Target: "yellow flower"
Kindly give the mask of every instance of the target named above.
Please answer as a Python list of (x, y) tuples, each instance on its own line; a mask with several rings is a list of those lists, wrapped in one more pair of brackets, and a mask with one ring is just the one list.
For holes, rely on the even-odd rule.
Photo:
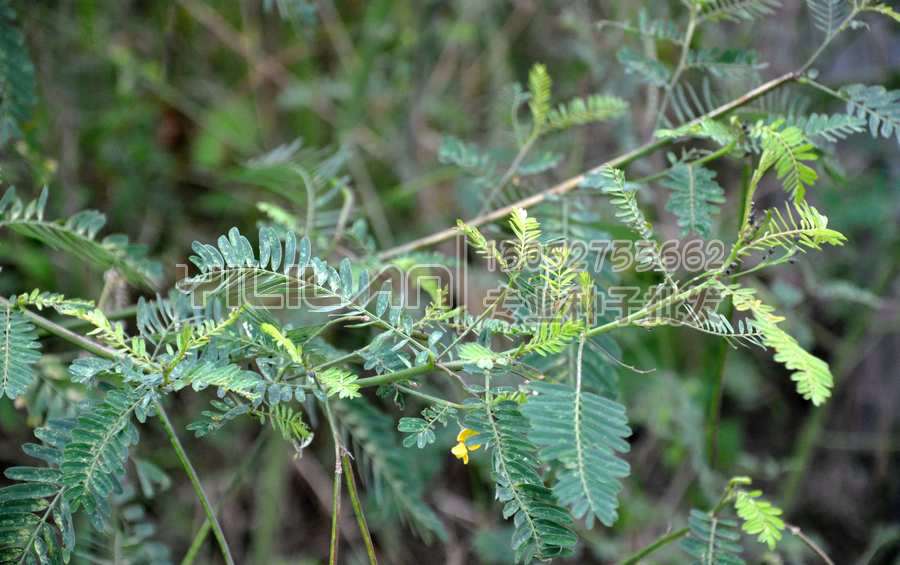
[(451, 453), (457, 458), (462, 460), (464, 464), (468, 464), (469, 460), (469, 452), (477, 450), (482, 446), (476, 445), (467, 446), (465, 442), (470, 437), (477, 435), (476, 431), (466, 428), (460, 430), (457, 436), (458, 443), (451, 449)]

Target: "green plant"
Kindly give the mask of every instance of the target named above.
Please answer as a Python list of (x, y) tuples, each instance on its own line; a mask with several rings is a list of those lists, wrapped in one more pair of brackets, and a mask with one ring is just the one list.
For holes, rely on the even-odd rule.
[[(255, 243), (235, 226), (213, 243), (194, 242), (193, 271), (169, 295), (140, 300), (125, 323), (102, 304), (36, 289), (0, 299), (0, 392), (24, 403), (29, 390), (41, 384), (42, 332), (61, 338), (84, 353), (69, 363), (67, 379), (81, 394), (70, 406), (73, 418), (49, 420), (34, 432), (42, 444), (27, 444), (24, 451), (47, 465), (6, 469), (6, 477), (18, 483), (0, 490), (0, 563), (68, 562), (77, 550), (74, 516), (85, 514), (98, 533), (116, 531), (141, 427), (157, 421), (189, 478), (209, 525), (198, 529), (192, 548), (212, 532), (226, 563), (235, 562), (222, 527), (166, 410), (170, 397), (214, 389), (219, 397), (186, 428), (204, 438), (247, 416), (278, 433), (300, 456), (314, 441), (331, 441), (334, 453), (330, 560), (337, 563), (341, 504), (345, 484), (370, 563), (378, 558), (353, 473), (362, 469), (378, 505), (379, 522), (400, 520), (426, 540), (448, 540), (446, 525), (428, 503), (419, 450), (429, 449), (443, 428), (461, 428), (454, 454), (465, 462), (485, 456), (502, 516), (513, 524), (510, 544), (519, 562), (572, 557), (597, 521), (611, 528), (619, 518), (631, 428), (612, 371), (617, 361), (613, 331), (675, 327), (717, 335), (728, 343), (768, 347), (789, 372), (798, 394), (818, 408), (830, 398), (835, 381), (826, 362), (807, 350), (783, 328), (757, 273), (793, 262), (800, 254), (847, 241), (807, 199), (819, 176), (815, 163), (829, 154), (828, 142), (868, 130), (872, 137), (899, 137), (900, 95), (883, 87), (856, 85), (835, 90), (817, 81), (811, 65), (839, 34), (860, 27), (865, 11), (897, 18), (891, 8), (864, 0), (809, 1), (815, 25), (826, 37), (804, 65), (721, 104), (695, 94), (712, 80), (727, 80), (761, 70), (754, 52), (694, 47), (698, 30), (724, 20), (738, 23), (767, 16), (779, 7), (775, 0), (689, 0), (683, 34), (675, 22), (621, 23), (621, 28), (679, 47), (675, 65), (625, 46), (617, 54), (623, 66), (661, 97), (653, 115), (654, 140), (556, 185), (524, 196), (520, 185), (560, 165), (560, 135), (578, 127), (623, 117), (628, 104), (619, 97), (595, 94), (554, 104), (549, 70), (540, 63), (530, 68), (527, 88), (513, 88), (507, 144), (488, 151), (453, 136), (444, 137), (437, 158), (459, 169), (463, 184), (483, 202), (476, 218), (404, 245), (378, 250), (362, 222), (350, 223), (354, 192), (341, 172), (349, 154), (300, 153), (299, 143), (282, 146), (247, 164), (239, 178), (277, 192), (293, 182), (304, 192), (302, 215), (266, 202)], [(11, 186), (0, 200), (0, 227), (73, 256), (99, 271), (114, 272), (138, 288), (155, 289), (161, 277), (160, 265), (121, 235), (98, 239), (105, 216), (89, 209), (60, 222), (44, 220), (48, 191), (27, 202)], [(696, 563), (742, 563), (743, 532), (775, 551), (785, 530), (796, 531), (746, 478), (713, 478), (725, 491), (710, 511), (691, 510), (686, 528), (670, 533), (625, 561), (633, 563), (677, 540)], [(607, 201), (634, 251), (632, 269), (642, 274), (639, 301), (614, 307), (617, 281), (585, 256), (551, 204), (584, 198)], [(450, 289), (421, 275), (454, 259), (420, 254), (419, 249), (459, 235), (491, 269), (499, 288), (480, 312), (453, 305)], [(672, 192), (666, 204), (685, 236), (720, 237), (731, 242), (720, 260), (694, 268), (675, 266), (643, 200), (655, 181)], [(799, 114), (750, 106), (760, 98), (793, 84), (812, 87), (847, 103), (846, 114)], [(27, 106), (18, 75), (30, 67), (17, 29), (3, 48), (3, 130), (16, 131)], [(624, 168), (670, 145), (679, 147), (662, 170), (641, 179)], [(744, 165), (748, 173), (740, 187), (722, 187), (711, 164), (725, 159)], [(392, 271), (402, 271), (427, 300), (423, 308), (411, 304), (418, 295), (385, 282)], [(401, 408), (415, 402), (422, 417), (393, 417), (382, 406)], [(761, 186), (774, 177), (787, 195), (762, 199)], [(486, 226), (500, 220), (504, 244), (488, 238)], [(589, 227), (604, 213), (602, 205), (583, 210)], [(726, 209), (726, 194), (737, 195), (738, 209)], [(731, 504), (740, 521), (720, 516)], [(433, 386), (437, 374), (454, 386)], [(291, 323), (276, 315), (300, 312)]]

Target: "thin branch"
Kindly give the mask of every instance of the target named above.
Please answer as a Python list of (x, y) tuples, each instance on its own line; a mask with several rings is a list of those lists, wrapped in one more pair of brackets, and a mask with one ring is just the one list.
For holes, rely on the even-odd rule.
[(689, 528), (683, 528), (664, 535), (660, 537), (652, 543), (648, 545), (622, 560), (619, 565), (637, 565), (642, 559), (685, 536), (689, 533)]
[[(241, 465), (233, 475), (229, 483), (225, 489), (216, 507), (216, 512), (220, 509), (225, 497), (238, 487), (248, 470), (256, 463), (258, 454), (265, 443), (266, 435), (261, 433), (251, 449), (246, 455)], [(181, 562), (181, 565), (193, 565), (195, 559), (207, 537), (211, 529), (211, 523), (207, 517), (197, 531), (193, 539), (189, 548)]]
[[(110, 321), (126, 319), (136, 315), (138, 309), (137, 305), (131, 305), (115, 311), (104, 314)], [(90, 323), (82, 319), (72, 318), (59, 323), (60, 326), (67, 329), (72, 330), (78, 329), (90, 326)], [(39, 335), (43, 334), (45, 335), (49, 333), (47, 330), (42, 329), (39, 333)]]
[(341, 478), (342, 472), (341, 457), (343, 449), (336, 421), (327, 398), (322, 403), (333, 439), (335, 456), (334, 474), (332, 496), (332, 518), (330, 535), (329, 554), (329, 565), (336, 565), (338, 556), (339, 544), (338, 536), (339, 532), (339, 521), (341, 505)]
[(828, 565), (835, 565), (833, 561), (821, 547), (805, 534), (802, 531), (799, 527), (789, 524), (785, 524), (791, 534), (797, 537), (802, 541), (814, 552)]
[(604, 333), (612, 330), (630, 325), (662, 309), (679, 303), (689, 299), (695, 296), (718, 279), (712, 278), (689, 289), (674, 294), (664, 299), (646, 306), (625, 317), (615, 320), (588, 330), (586, 335), (590, 337)]
[(341, 507), (341, 479), (342, 471), (339, 453), (339, 445), (335, 450), (335, 454), (337, 458), (335, 463), (332, 498), (332, 519), (330, 535), (329, 554), (329, 565), (336, 565), (338, 556), (339, 544), (338, 536), (339, 530), (339, 519)]
[(160, 420), (177, 456), (190, 480), (195, 493), (203, 508), (223, 557), (227, 565), (235, 565), (226, 539), (212, 507), (195, 470), (187, 455), (165, 410), (161, 403), (157, 400), (154, 404)]
[(494, 200), (513, 176), (519, 168), (522, 162), (539, 137), (539, 132), (534, 132), (529, 137), (525, 143), (524, 143), (504, 174), (485, 199), (478, 214), (482, 214), (490, 208)]
[[(736, 142), (732, 142), (717, 150), (694, 160), (677, 163), (692, 166), (700, 166), (729, 154), (736, 146)], [(658, 172), (632, 181), (636, 184), (647, 184), (665, 177), (669, 174), (673, 167), (668, 167)]]
[(690, 45), (694, 35), (698, 22), (698, 9), (694, 3), (690, 3), (690, 17), (681, 48), (681, 54), (677, 65), (671, 76), (669, 83), (665, 86), (665, 92), (657, 114), (656, 124), (657, 128), (664, 118), (670, 102), (673, 90), (677, 84), (686, 67), (688, 57), (690, 50)]
[(344, 452), (341, 458), (344, 474), (344, 478), (359, 528), (365, 544), (366, 550), (370, 565), (377, 565), (377, 560), (373, 543), (364, 513), (359, 498), (355, 479), (352, 467), (348, 453)]
[(499, 304), (502, 303), (508, 293), (509, 287), (504, 287), (497, 299), (478, 316), (471, 325), (458, 335), (438, 356), (436, 360), (438, 360), (446, 354), (454, 347), (470, 332), (489, 316), (490, 316)]
[(868, 3), (868, 0), (864, 0), (858, 5), (854, 1), (854, 8), (841, 24), (830, 33), (826, 37), (817, 49), (797, 72), (798, 76), (804, 74), (812, 65), (836, 37), (846, 29), (857, 15), (862, 11), (862, 7)]
[[(26, 309), (22, 309), (23, 315), (32, 323), (36, 326), (88, 352), (103, 358), (114, 360), (120, 357), (119, 353), (114, 350), (76, 333), (44, 317)], [(0, 296), (0, 305), (5, 306), (10, 302), (6, 299)]]
[[(556, 196), (563, 195), (576, 189), (587, 176), (598, 172), (607, 167), (622, 167), (644, 156), (673, 143), (676, 140), (667, 138), (649, 142), (631, 151), (614, 158), (583, 173), (570, 178), (552, 187), (508, 205), (468, 220), (466, 224), (475, 227), (506, 217), (516, 208), (530, 208)], [(796, 80), (799, 75), (794, 72), (788, 72), (759, 86), (739, 97), (691, 121), (686, 125), (696, 125), (705, 120), (715, 119), (727, 114), (788, 83)], [(457, 236), (456, 227), (443, 230), (399, 246), (382, 251), (377, 255), (381, 259), (388, 259), (424, 247), (436, 244)]]
[[(403, 370), (366, 378), (359, 379), (355, 382), (361, 388), (384, 385), (406, 380), (425, 374), (433, 370), (435, 367), (434, 361), (430, 360), (428, 363)], [(452, 368), (458, 368), (462, 367), (462, 362), (452, 362), (445, 365)]]
[(409, 387), (401, 385), (396, 385), (398, 389), (407, 394), (414, 396), (431, 403), (438, 404), (454, 408), (460, 410), (465, 409), (465, 405), (450, 401), (421, 392)]

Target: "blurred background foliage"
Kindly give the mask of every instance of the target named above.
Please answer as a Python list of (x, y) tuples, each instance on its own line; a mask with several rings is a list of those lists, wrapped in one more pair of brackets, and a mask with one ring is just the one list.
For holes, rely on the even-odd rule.
[[(306, 221), (309, 199), (303, 179), (247, 166), (252, 160), (281, 150), (315, 162), (336, 154), (354, 192), (314, 195), (335, 200), (330, 213), (315, 219), (326, 229), (351, 197), (349, 225), (362, 246), (391, 247), (479, 213), (483, 196), (438, 157), (442, 136), (451, 134), (510, 158), (514, 150), (508, 103), (534, 62), (546, 63), (560, 99), (600, 92), (628, 99), (632, 117), (576, 130), (549, 142), (564, 158), (552, 171), (514, 183), (504, 203), (590, 168), (643, 142), (653, 130), (655, 99), (615, 58), (623, 45), (639, 52), (650, 44), (605, 20), (637, 21), (639, 2), (567, 0), (484, 2), (477, 0), (120, 0), (13, 1), (35, 66), (37, 104), (20, 137), (2, 146), (2, 179), (28, 196), (49, 185), (54, 218), (88, 207), (106, 212), (111, 231), (126, 233), (167, 265), (164, 288), (176, 279), (194, 240), (211, 241), (233, 224), (246, 231), (261, 221)], [(837, 382), (834, 400), (816, 410), (794, 393), (782, 370), (756, 351), (734, 350), (715, 338), (665, 330), (621, 334), (623, 362), (651, 373), (620, 369), (620, 384), (635, 432), (621, 518), (614, 528), (584, 533), (590, 541), (573, 563), (609, 563), (685, 522), (684, 509), (701, 497), (708, 473), (750, 474), (789, 517), (828, 549), (837, 563), (894, 563), (900, 550), (900, 417), (898, 268), (900, 261), (900, 163), (895, 142), (860, 136), (836, 145), (812, 198), (851, 242), (770, 274), (771, 301), (788, 313), (791, 333), (831, 364)], [(240, 563), (316, 563), (327, 557), (332, 453), (328, 442), (317, 442), (299, 458), (270, 431), (243, 421), (220, 434), (187, 443), (214, 500), (223, 500), (223, 525)], [(433, 445), (409, 456), (450, 536), (429, 546), (408, 534), (401, 524), (379, 519), (377, 501), (369, 509), (381, 551), (388, 563), (508, 563), (508, 528), (497, 515), (484, 458), (464, 467), (450, 457), (451, 430)], [(158, 430), (146, 429), (140, 455), (171, 473), (170, 482), (148, 463), (139, 485), (123, 499), (118, 563), (162, 562), (184, 553), (203, 517)], [(5, 233), (0, 244), (0, 294), (37, 287), (105, 301), (112, 311), (134, 303), (139, 294), (23, 237)], [(738, 26), (728, 23), (702, 28), (704, 46), (752, 46), (770, 66), (756, 71), (767, 77), (794, 68), (808, 56), (814, 32), (804, 2), (786, 1), (775, 16)], [(865, 32), (843, 36), (816, 65), (823, 81), (836, 85), (857, 82), (900, 88), (900, 37), (880, 18)], [(46, 391), (64, 368), (47, 359), (27, 412), (0, 400), (2, 467), (21, 463), (18, 447), (53, 406)], [(835, 106), (816, 92), (795, 87), (765, 104)], [(803, 546), (788, 536), (780, 557), (758, 554), (754, 562), (813, 563)], [(729, 201), (723, 210), (736, 210), (741, 168), (715, 165)], [(660, 197), (646, 203), (662, 234), (677, 238), (678, 227)], [(344, 560), (361, 563), (361, 542), (347, 512)], [(182, 428), (207, 406), (197, 394), (178, 399)], [(709, 435), (715, 383), (725, 374), (718, 438)], [(643, 2), (654, 18), (682, 17), (678, 1)], [(649, 175), (666, 164), (662, 154), (632, 164), (630, 176)], [(98, 540), (96, 562), (114, 562), (113, 548)], [(674, 564), (682, 558), (674, 547), (654, 560)], [(215, 547), (207, 543), (199, 559), (216, 563)], [(669, 62), (678, 56), (673, 47), (656, 55)], [(597, 232), (618, 230), (610, 223), (589, 226)]]

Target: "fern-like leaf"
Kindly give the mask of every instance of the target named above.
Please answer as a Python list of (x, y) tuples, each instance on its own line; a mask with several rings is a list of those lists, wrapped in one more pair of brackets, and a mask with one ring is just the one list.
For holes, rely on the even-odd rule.
[(714, 21), (721, 20), (736, 22), (741, 20), (748, 21), (772, 14), (776, 8), (780, 7), (780, 0), (710, 0), (703, 3), (701, 14), (701, 18)]
[(278, 346), (286, 352), (291, 362), (301, 365), (303, 364), (302, 353), (302, 348), (299, 347), (279, 330), (276, 326), (272, 324), (265, 323), (260, 325), (260, 330), (272, 338)]
[(585, 98), (576, 98), (565, 104), (561, 104), (548, 113), (544, 130), (561, 130), (580, 125), (603, 121), (618, 117), (624, 114), (628, 108), (627, 102), (618, 97), (597, 95), (592, 95)]
[(616, 209), (615, 214), (616, 218), (637, 234), (641, 241), (637, 248), (636, 259), (639, 268), (646, 270), (654, 270), (662, 273), (668, 284), (675, 285), (674, 281), (663, 260), (661, 249), (659, 243), (655, 238), (652, 224), (646, 219), (637, 201), (637, 186), (626, 184), (624, 173), (620, 170), (613, 168), (605, 168), (585, 176), (581, 183), (581, 187), (598, 189), (611, 197), (611, 202)]
[(356, 382), (359, 378), (349, 371), (335, 367), (331, 367), (317, 374), (317, 378), (325, 389), (329, 397), (336, 395), (342, 399), (350, 399), (360, 397), (359, 386)]
[(689, 52), (686, 62), (686, 68), (694, 69), (708, 73), (714, 77), (723, 78), (747, 75), (766, 66), (767, 65), (759, 63), (757, 52), (740, 49), (701, 48)]
[(791, 379), (795, 381), (798, 393), (818, 407), (829, 398), (833, 384), (833, 378), (827, 363), (803, 349), (795, 339), (777, 325), (784, 319), (775, 314), (773, 308), (764, 304), (757, 298), (753, 289), (734, 286), (717, 285), (718, 290), (731, 297), (736, 310), (742, 312), (751, 312), (754, 317), (754, 326), (761, 336), (763, 344), (775, 350), (774, 359), (793, 372)]
[(287, 233), (283, 242), (272, 228), (264, 227), (259, 230), (258, 257), (249, 241), (236, 227), (218, 238), (216, 246), (195, 241), (192, 248), (196, 254), (189, 258), (198, 268), (200, 273), (178, 282), (181, 289), (205, 300), (226, 294), (239, 304), (275, 302), (282, 303), (285, 295), (318, 299), (315, 304), (309, 302), (310, 308), (323, 313), (349, 307), (360, 309), (361, 305), (354, 301), (362, 294), (368, 299), (369, 281), (367, 271), (361, 272), (355, 280), (348, 259), (344, 259), (337, 269), (312, 254), (310, 240), (305, 237), (298, 239), (293, 232)]
[(25, 393), (34, 380), (34, 375), (32, 367), (40, 358), (39, 345), (35, 328), (27, 319), (10, 301), (0, 307), (0, 398), (4, 395), (11, 399), (15, 399)]
[(784, 212), (774, 209), (768, 210), (766, 218), (760, 229), (742, 249), (740, 254), (745, 254), (752, 250), (765, 250), (775, 248), (781, 248), (789, 252), (800, 251), (807, 249), (818, 250), (823, 245), (841, 246), (846, 240), (845, 236), (838, 231), (828, 228), (828, 219), (815, 208), (803, 201), (793, 206), (787, 205)]
[(161, 274), (161, 266), (146, 257), (146, 250), (144, 246), (129, 243), (126, 236), (119, 234), (110, 235), (98, 241), (97, 236), (105, 224), (105, 216), (94, 210), (84, 210), (63, 221), (44, 220), (44, 210), (47, 199), (46, 187), (37, 199), (27, 203), (16, 197), (15, 187), (10, 187), (0, 201), (0, 228), (7, 227), (21, 234), (39, 241), (49, 246), (104, 269), (115, 268), (130, 282), (147, 287), (152, 287)]
[(847, 101), (847, 113), (866, 121), (869, 126), (870, 134), (875, 138), (881, 136), (885, 138), (895, 137), (900, 144), (900, 90), (887, 90), (881, 86), (868, 86), (858, 84), (843, 87), (838, 94)]
[(469, 342), (460, 345), (457, 349), (457, 354), (460, 360), (467, 364), (473, 365), (478, 368), (484, 370), (489, 370), (493, 369), (495, 365), (504, 366), (510, 362), (507, 357), (496, 353), (483, 345), (476, 342)]
[(526, 439), (530, 434), (529, 420), (519, 411), (518, 403), (508, 400), (496, 401), (489, 399), (468, 412), (464, 425), (477, 433), (465, 442), (469, 445), (480, 445), (492, 450), (493, 475), (497, 485), (496, 498), (504, 504), (503, 517), (513, 519), (515, 529), (513, 534), (512, 545), (517, 560), (527, 563), (533, 560), (545, 560), (570, 555), (577, 538), (570, 529), (571, 519), (568, 513), (559, 506), (553, 492), (545, 486), (538, 472), (538, 455), (536, 446)]
[(719, 121), (706, 119), (702, 119), (696, 123), (689, 123), (674, 129), (659, 129), (655, 131), (655, 136), (664, 139), (675, 139), (683, 137), (692, 137), (712, 140), (723, 147), (733, 143), (737, 143), (740, 135), (740, 130), (732, 125), (723, 123)]
[(216, 353), (210, 348), (203, 357), (191, 356), (182, 361), (170, 372), (169, 379), (175, 391), (188, 386), (197, 392), (213, 386), (222, 393), (233, 393), (250, 400), (258, 400), (264, 391), (266, 383), (258, 373), (243, 369), (237, 365), (228, 362), (223, 354)]
[(759, 329), (757, 329), (751, 318), (739, 319), (735, 325), (725, 316), (714, 311), (704, 312), (704, 318), (697, 320), (678, 320), (679, 324), (692, 328), (698, 331), (723, 338), (731, 345), (734, 346), (739, 343), (747, 345), (752, 345), (764, 348), (763, 337)]
[(795, 119), (796, 126), (803, 130), (804, 134), (810, 139), (818, 137), (822, 138), (829, 142), (834, 142), (844, 139), (852, 134), (864, 131), (867, 121), (861, 117), (848, 114), (835, 114), (831, 115), (814, 113), (808, 116)]
[(628, 451), (630, 447), (626, 439), (630, 434), (624, 407), (601, 396), (564, 385), (536, 382), (528, 386), (537, 396), (530, 396), (522, 410), (531, 423), (529, 438), (539, 447), (542, 461), (555, 462), (560, 465), (553, 491), (562, 504), (571, 508), (575, 518), (585, 518), (588, 528), (592, 527), (595, 517), (608, 527), (617, 521), (618, 495), (622, 487), (621, 480), (630, 473), (629, 465), (616, 456)]
[[(671, 101), (672, 111), (677, 119), (676, 124), (682, 124), (686, 126), (691, 122), (697, 120), (705, 120), (704, 116), (712, 111), (723, 102), (713, 91), (712, 81), (709, 76), (704, 76), (699, 86), (695, 87), (691, 82), (685, 81), (675, 84), (672, 90)], [(666, 115), (664, 122), (668, 127), (674, 125)]]
[(848, 16), (851, 8), (849, 0), (807, 0), (807, 5), (812, 15), (815, 26), (827, 36), (833, 33)]
[(624, 67), (626, 73), (638, 75), (644, 82), (654, 86), (663, 87), (667, 85), (672, 71), (660, 61), (648, 57), (639, 52), (625, 46), (617, 52), (617, 57), (619, 61)]
[(0, 0), (0, 147), (11, 138), (20, 136), (23, 123), (27, 121), (36, 102), (34, 68), (24, 41), (23, 35), (16, 22), (16, 14), (9, 0)]
[(715, 179), (717, 173), (703, 167), (686, 163), (679, 163), (672, 167), (662, 184), (673, 191), (665, 208), (675, 214), (683, 236), (694, 232), (704, 238), (708, 237), (712, 228), (713, 216), (718, 213), (720, 204), (725, 203), (724, 192)]
[(550, 110), (552, 82), (545, 66), (541, 64), (535, 64), (531, 69), (529, 73), (529, 92), (530, 96), (529, 105), (532, 117), (534, 131), (538, 132), (543, 129), (547, 121)]
[(785, 524), (781, 517), (783, 511), (769, 502), (760, 498), (762, 494), (760, 490), (748, 491), (737, 491), (734, 505), (738, 514), (743, 521), (743, 530), (752, 535), (756, 536), (759, 541), (767, 545), (770, 550), (774, 549), (777, 543), (781, 539)]
[(102, 529), (109, 514), (109, 497), (120, 489), (129, 448), (138, 442), (138, 433), (132, 419), (133, 414), (140, 404), (146, 401), (146, 396), (134, 390), (110, 390), (102, 402), (88, 409), (79, 416), (77, 424), (72, 431), (72, 440), (65, 445), (61, 466), (62, 484), (66, 487), (65, 498), (74, 511), (83, 507), (89, 514), (95, 526)]
[(680, 546), (692, 558), (691, 565), (744, 565), (744, 561), (740, 556), (743, 549), (740, 544), (741, 535), (738, 529), (738, 523), (733, 520), (723, 519), (692, 508), (688, 522), (689, 532), (686, 538), (682, 540)]
[(569, 320), (567, 321), (543, 321), (538, 326), (530, 341), (523, 345), (520, 354), (534, 353), (543, 356), (559, 353), (583, 330), (583, 323)]
[(497, 165), (491, 157), (486, 154), (477, 146), (452, 136), (447, 135), (442, 138), (438, 153), (438, 160), (444, 164), (454, 165), (473, 175), (484, 177), (493, 177), (496, 172)]
[(830, 396), (833, 385), (833, 378), (827, 363), (821, 359), (804, 350), (795, 339), (782, 329), (769, 317), (757, 315), (754, 323), (763, 336), (763, 343), (775, 350), (774, 359), (793, 372), (790, 378), (796, 383), (797, 391), (803, 398), (809, 400), (816, 406), (823, 404)]
[(610, 195), (612, 203), (616, 209), (615, 216), (621, 222), (630, 228), (641, 238), (647, 240), (653, 239), (652, 225), (646, 219), (637, 202), (637, 192), (634, 186), (627, 185), (624, 174), (621, 170), (612, 168), (604, 168), (585, 177), (580, 185), (586, 188), (600, 189), (604, 193)]
[(541, 234), (540, 225), (536, 218), (529, 216), (527, 210), (523, 208), (515, 208), (510, 215), (509, 224), (515, 236), (514, 260), (511, 264), (515, 270), (524, 265), (526, 261), (538, 251), (537, 244)]
[(521, 247), (527, 247), (536, 243), (541, 234), (540, 230), (540, 226), (536, 218), (529, 216), (527, 210), (523, 208), (515, 208), (510, 216), (509, 224)]
[(817, 172), (804, 162), (818, 159), (813, 145), (808, 142), (801, 129), (795, 126), (786, 126), (782, 120), (776, 120), (771, 125), (757, 127), (754, 135), (761, 139), (763, 150), (759, 167), (764, 171), (774, 166), (777, 177), (782, 183), (785, 189), (792, 197), (795, 203), (803, 202), (805, 195), (805, 189), (813, 184), (818, 178)]
[(421, 449), (433, 443), (436, 438), (434, 430), (438, 425), (446, 427), (450, 419), (456, 415), (456, 409), (446, 404), (441, 404), (436, 406), (429, 406), (422, 410), (421, 417), (405, 417), (400, 419), (397, 427), (398, 431), (408, 434), (403, 440), (403, 446), (408, 448), (414, 445)]
[(214, 400), (210, 403), (213, 409), (202, 411), (200, 418), (189, 424), (186, 429), (194, 432), (195, 436), (199, 438), (210, 434), (220, 429), (230, 421), (248, 413), (250, 409), (249, 405), (227, 397), (221, 400)]
[(607, 26), (613, 26), (621, 29), (627, 32), (636, 33), (642, 36), (662, 41), (667, 41), (679, 45), (683, 44), (683, 33), (674, 22), (668, 19), (651, 19), (646, 9), (641, 7), (636, 25), (629, 22), (624, 22), (604, 20), (597, 23), (598, 29), (602, 29)]
[(300, 448), (308, 444), (312, 437), (312, 432), (302, 418), (302, 413), (284, 404), (279, 404), (274, 406), (269, 414), (269, 420), (273, 428), (277, 430), (285, 440), (291, 442)]
[(46, 463), (43, 467), (24, 466), (6, 468), (5, 477), (20, 483), (0, 489), (0, 563), (6, 564), (33, 563), (67, 563), (75, 546), (75, 535), (72, 519), (72, 511), (64, 495), (64, 487), (59, 467), (62, 460), (64, 447), (69, 440), (76, 421), (69, 419), (49, 420), (45, 426), (35, 430), (35, 436), (41, 440), (41, 444), (28, 443), (22, 446), (25, 453)]

